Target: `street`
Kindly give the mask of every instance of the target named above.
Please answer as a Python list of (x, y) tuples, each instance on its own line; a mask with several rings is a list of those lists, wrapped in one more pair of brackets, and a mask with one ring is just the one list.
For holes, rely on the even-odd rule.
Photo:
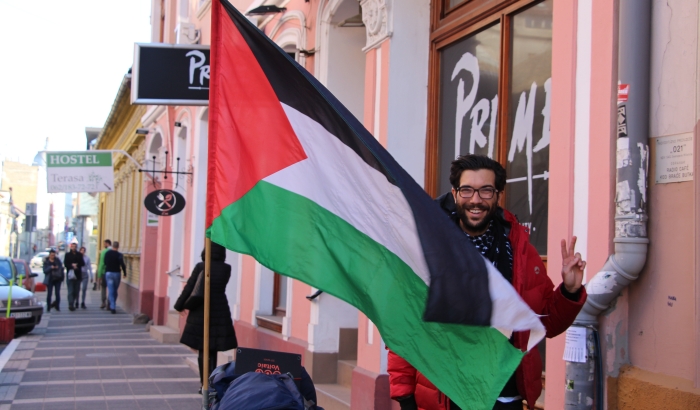
[[(88, 290), (87, 310), (79, 309), (74, 312), (68, 310), (65, 288), (61, 296), (61, 311), (44, 315), (40, 324), (31, 334), (13, 340), (0, 355), (0, 410), (79, 409), (174, 409), (197, 409), (200, 403), (198, 374), (185, 363), (188, 357), (197, 357), (189, 349), (181, 345), (165, 345), (151, 339), (144, 325), (132, 325), (132, 316), (118, 309), (116, 316), (99, 308), (99, 291)], [(37, 293), (40, 300), (45, 300), (45, 292)]]

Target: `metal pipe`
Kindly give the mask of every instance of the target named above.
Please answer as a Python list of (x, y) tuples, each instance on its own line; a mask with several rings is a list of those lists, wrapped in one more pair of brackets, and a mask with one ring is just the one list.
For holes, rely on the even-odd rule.
[(597, 316), (609, 307), (612, 302), (628, 284), (637, 279), (645, 263), (649, 241), (647, 237), (647, 205), (648, 201), (647, 180), (649, 161), (649, 91), (651, 15), (651, 0), (619, 0), (618, 72), (620, 87), (617, 112), (616, 197), (614, 252), (608, 259), (602, 268), (586, 285), (588, 297), (584, 306), (574, 322), (574, 326), (587, 327), (587, 349), (589, 353), (585, 363), (566, 362), (566, 384), (565, 409), (588, 410), (593, 408), (594, 400), (598, 399), (597, 410), (603, 409), (603, 391), (595, 391), (593, 377), (602, 377), (602, 369), (596, 370), (596, 359), (602, 354), (591, 340), (598, 323)]

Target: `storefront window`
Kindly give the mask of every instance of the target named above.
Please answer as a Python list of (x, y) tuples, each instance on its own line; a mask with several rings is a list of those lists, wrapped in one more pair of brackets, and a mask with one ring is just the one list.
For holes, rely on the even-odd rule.
[[(541, 255), (546, 255), (547, 237), (552, 41), (552, 16), (553, 0), (538, 1), (524, 0), (514, 3), (499, 1), (471, 0), (467, 6), (455, 9), (445, 21), (438, 19), (433, 34), (433, 48), (437, 63), (431, 75), (432, 117), (428, 140), (426, 190), (436, 196), (450, 190), (449, 177), (450, 163), (459, 155), (469, 153), (486, 155), (499, 161), (506, 167), (508, 178), (504, 206), (516, 215), (521, 223), (530, 229), (531, 241)], [(434, 15), (443, 17), (445, 10), (439, 3), (435, 6)], [(466, 21), (465, 26), (454, 32), (453, 21)], [(442, 4), (446, 7), (456, 6), (463, 1), (451, 0)]]
[(449, 191), (451, 187), (449, 182), (450, 164), (457, 156), (466, 153), (475, 153), (492, 157), (495, 151), (498, 102), (498, 84), (500, 61), (500, 40), (501, 24), (496, 24), (486, 29), (466, 37), (445, 48), (441, 53), (440, 94), (440, 174), (439, 178), (440, 194)]
[(520, 222), (530, 228), (531, 241), (541, 255), (546, 254), (547, 240), (550, 121), (552, 42), (552, 0), (547, 0), (512, 16), (510, 72), (510, 93), (509, 97), (506, 170), (508, 177), (506, 208), (518, 216)]

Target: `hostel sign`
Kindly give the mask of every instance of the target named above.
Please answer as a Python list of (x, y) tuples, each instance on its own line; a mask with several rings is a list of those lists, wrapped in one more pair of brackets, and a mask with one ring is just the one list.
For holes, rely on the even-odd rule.
[(46, 152), (47, 178), (47, 193), (70, 192), (113, 192), (114, 186), (114, 176), (111, 152), (97, 151), (83, 151), (79, 152)]

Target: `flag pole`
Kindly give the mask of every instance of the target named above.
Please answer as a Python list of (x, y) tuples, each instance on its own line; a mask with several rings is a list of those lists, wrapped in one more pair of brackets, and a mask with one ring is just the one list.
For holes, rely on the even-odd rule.
[(210, 351), (209, 347), (210, 313), (210, 279), (211, 257), (211, 240), (209, 237), (205, 237), (205, 266), (203, 274), (205, 275), (204, 286), (204, 321), (203, 344), (203, 354), (202, 369), (203, 373), (202, 378), (203, 385), (202, 386), (202, 402), (204, 410), (208, 409), (209, 391), (209, 357)]

